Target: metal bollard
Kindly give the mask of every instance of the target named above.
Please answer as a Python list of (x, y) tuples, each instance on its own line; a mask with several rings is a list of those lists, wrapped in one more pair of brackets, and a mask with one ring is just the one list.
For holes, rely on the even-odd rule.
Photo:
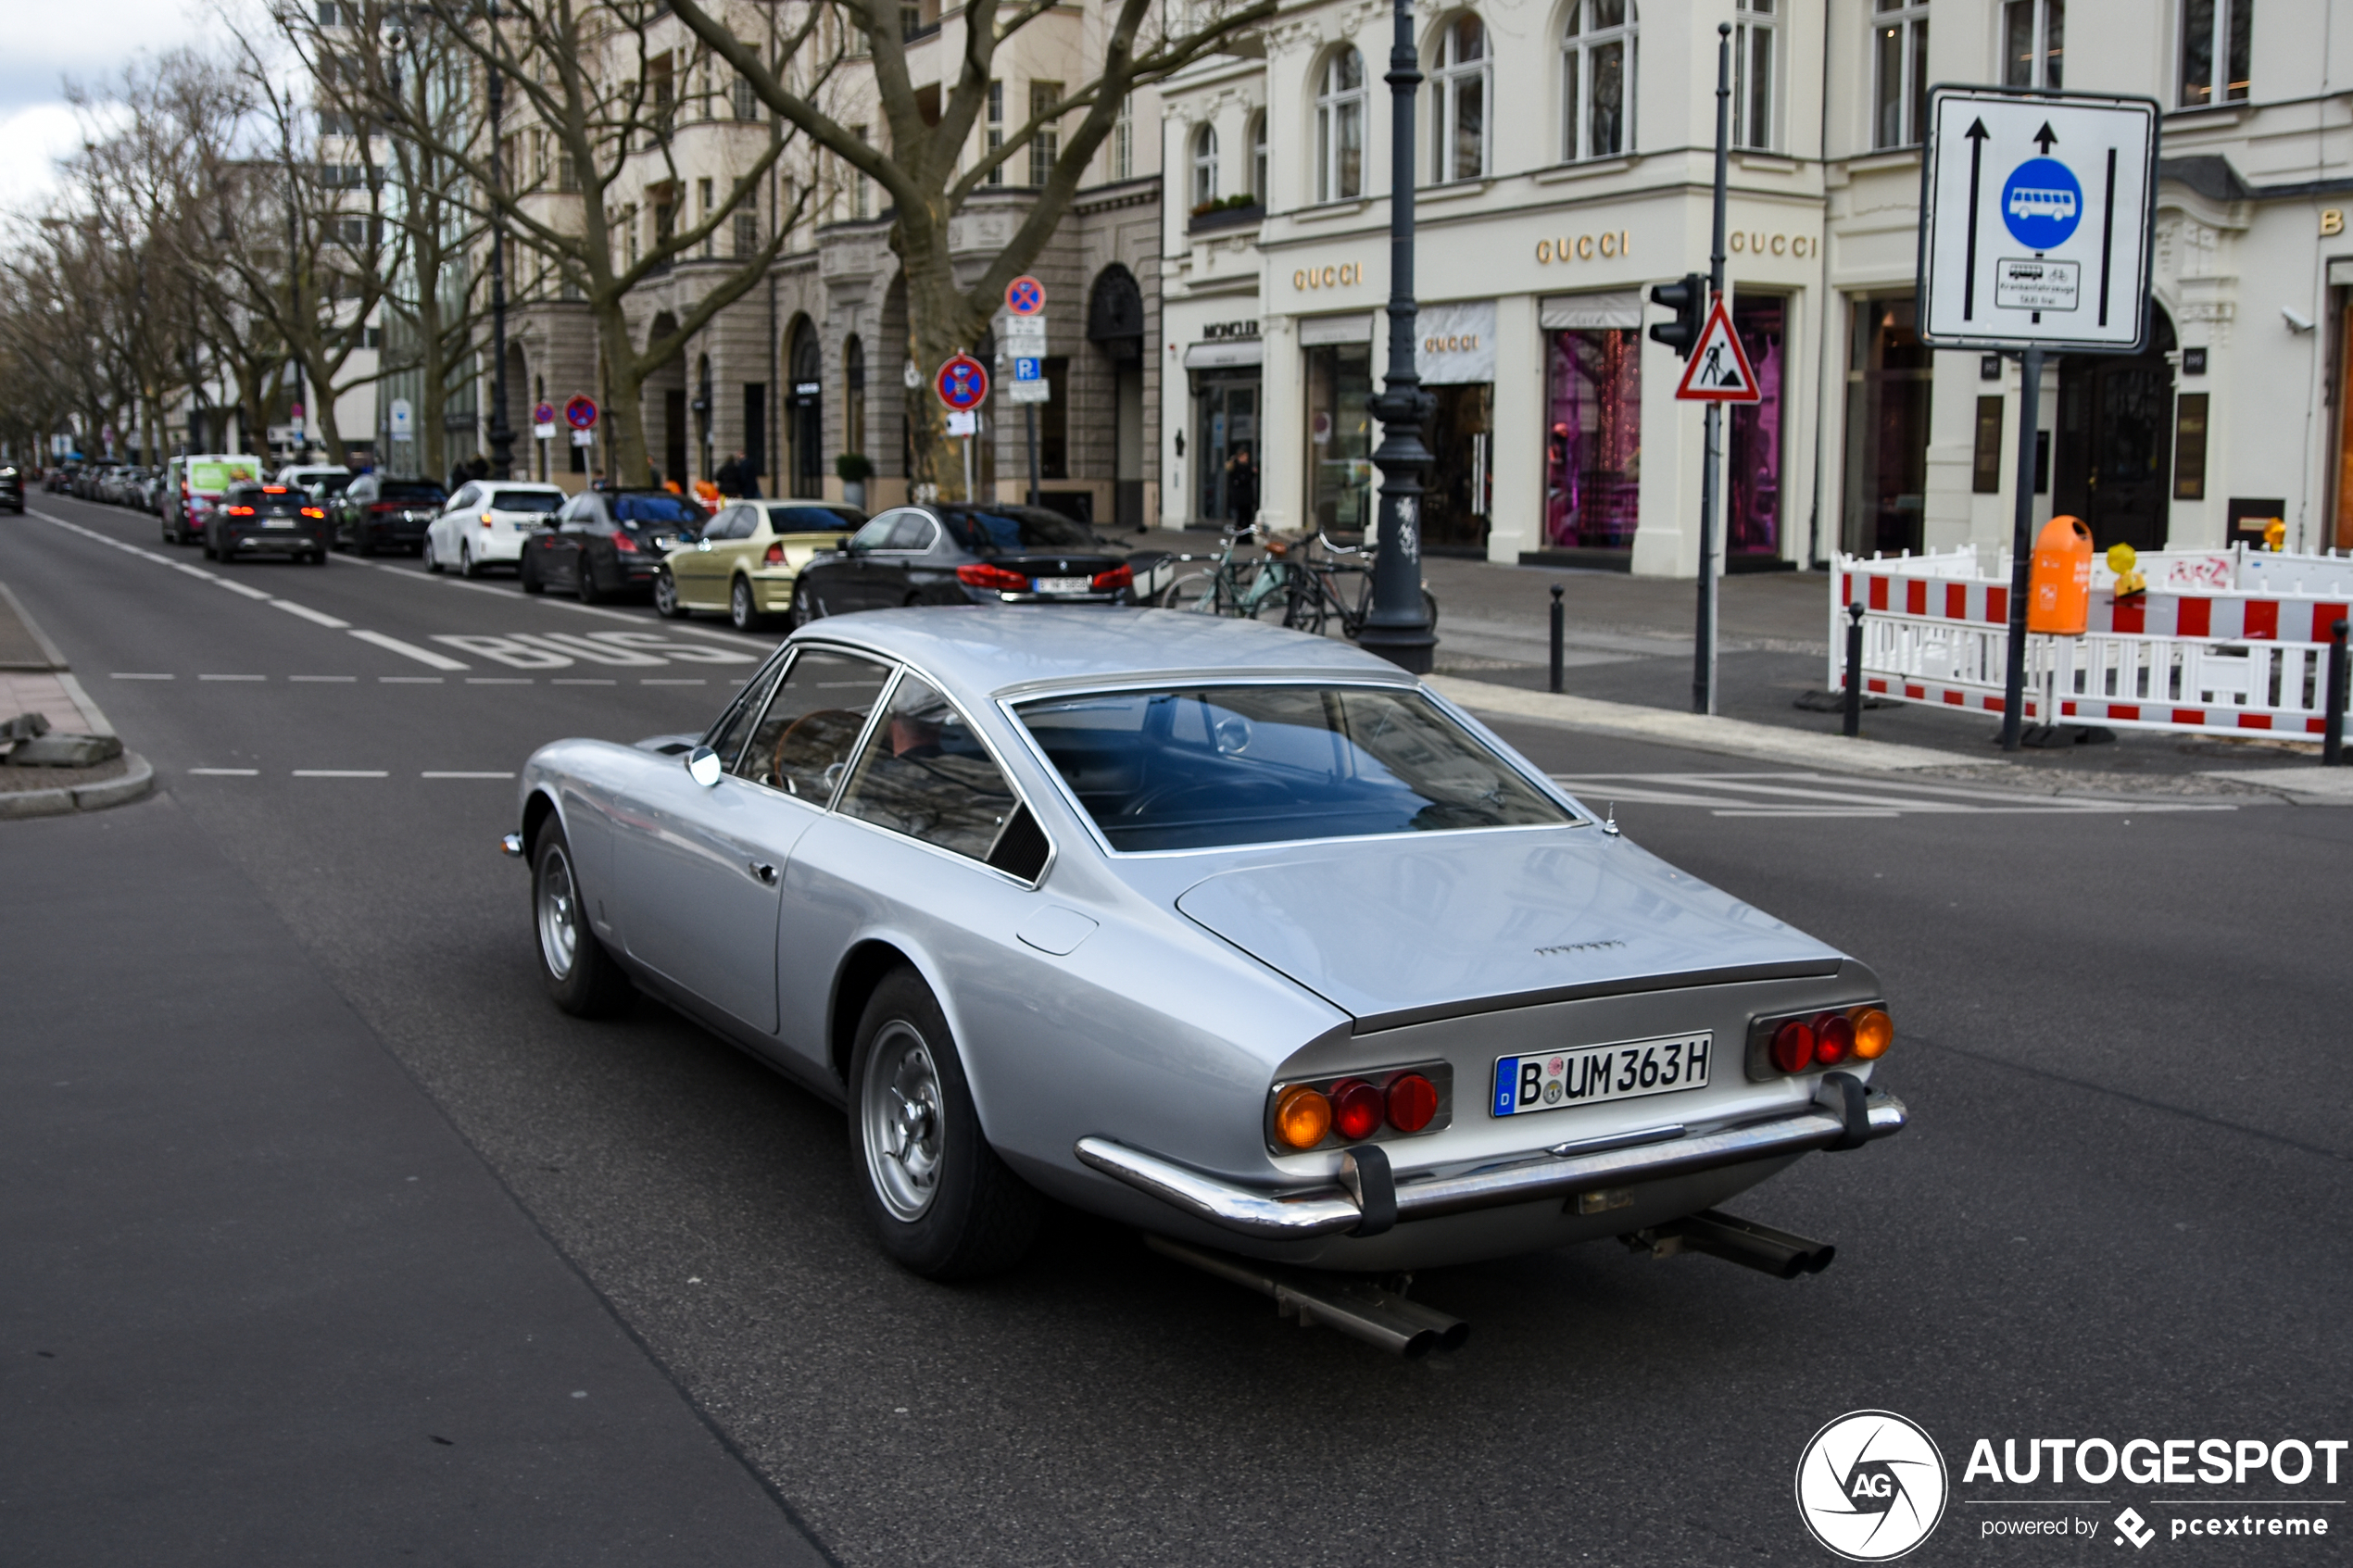
[(1847, 634), (1843, 700), (1843, 734), (1848, 738), (1859, 738), (1860, 717), (1862, 709), (1862, 676), (1865, 606), (1858, 601), (1847, 606), (1850, 623)]
[(1564, 688), (1565, 638), (1565, 613), (1562, 586), (1555, 584), (1551, 587), (1549, 690), (1552, 694), (1562, 695)]
[(2348, 693), (2347, 646), (2348, 621), (2339, 619), (2332, 625), (2327, 680), (2326, 714), (2324, 722), (2322, 763), (2326, 767), (2342, 765), (2344, 731)]

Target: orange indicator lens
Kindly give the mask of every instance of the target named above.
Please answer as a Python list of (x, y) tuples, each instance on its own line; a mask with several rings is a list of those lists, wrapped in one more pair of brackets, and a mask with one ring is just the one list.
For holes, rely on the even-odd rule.
[(1322, 1142), (1331, 1129), (1333, 1106), (1324, 1094), (1305, 1085), (1298, 1085), (1285, 1092), (1277, 1103), (1275, 1117), (1277, 1134), (1281, 1142), (1295, 1149), (1308, 1149)]
[(1893, 1020), (1887, 1011), (1878, 1008), (1862, 1008), (1851, 1014), (1854, 1035), (1854, 1053), (1863, 1060), (1874, 1060), (1881, 1057), (1893, 1043)]

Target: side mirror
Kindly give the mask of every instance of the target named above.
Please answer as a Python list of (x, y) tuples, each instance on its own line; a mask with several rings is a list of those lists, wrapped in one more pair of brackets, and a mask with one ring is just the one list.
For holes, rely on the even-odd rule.
[(686, 769), (694, 782), (706, 788), (713, 787), (720, 781), (724, 770), (717, 753), (708, 746), (698, 746), (689, 754), (686, 762)]
[(835, 543), (834, 548), (838, 551), (847, 551), (851, 546), (851, 536), (845, 534), (839, 536)]

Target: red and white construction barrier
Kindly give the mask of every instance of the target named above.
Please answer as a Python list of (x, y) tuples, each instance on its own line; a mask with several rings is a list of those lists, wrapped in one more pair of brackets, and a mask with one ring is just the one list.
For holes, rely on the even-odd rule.
[[(2353, 611), (2353, 591), (2332, 596), (2227, 589), (2150, 593), (2119, 602), (2111, 588), (2094, 588), (2084, 635), (2029, 634), (2024, 718), (2033, 723), (2079, 722), (2155, 730), (2268, 732), (2318, 737), (2325, 728), (2327, 647), (2332, 625)], [(1965, 551), (1946, 557), (1833, 560), (1831, 603), (1831, 682), (1843, 684), (1847, 604), (1864, 604), (1863, 688), (1869, 694), (1904, 701), (2000, 714), (2005, 707), (2009, 584), (1975, 576), (1973, 558)], [(2338, 564), (2353, 588), (2353, 559), (2322, 556), (2306, 561)], [(2306, 575), (2335, 583), (2340, 573), (2317, 570)]]

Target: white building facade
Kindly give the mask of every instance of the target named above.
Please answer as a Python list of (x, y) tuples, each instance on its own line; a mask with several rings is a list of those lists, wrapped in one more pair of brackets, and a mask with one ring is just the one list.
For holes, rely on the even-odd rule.
[[(1648, 286), (1707, 269), (1718, 24), (1735, 29), (1727, 300), (1766, 397), (1727, 419), (1722, 546), (1729, 571), (1805, 567), (1840, 549), (1914, 550), (2009, 538), (2019, 387), (2014, 362), (1921, 348), (1913, 323), (1922, 110), (1931, 83), (1987, 83), (2146, 95), (2164, 107), (2156, 286), (2148, 351), (2134, 358), (2056, 357), (2045, 370), (2035, 510), (2085, 516), (2101, 545), (2216, 546), (2284, 518), (2292, 544), (2353, 546), (2353, 429), (2345, 391), (2353, 319), (2353, 8), (2314, 0), (1492, 0), (1416, 15), (1418, 367), (1436, 403), (1426, 544), (1441, 552), (1686, 577), (1697, 573), (1702, 413), (1672, 396), (1683, 362), (1644, 335)], [(1161, 458), (1167, 521), (1216, 524), (1249, 506), (1277, 527), (1356, 529), (1372, 511), (1378, 431), (1364, 408), (1386, 364), (1391, 9), (1366, 0), (1330, 0), (1287, 12), (1265, 36), (1264, 58), (1219, 57), (1168, 85), (1164, 126)]]

